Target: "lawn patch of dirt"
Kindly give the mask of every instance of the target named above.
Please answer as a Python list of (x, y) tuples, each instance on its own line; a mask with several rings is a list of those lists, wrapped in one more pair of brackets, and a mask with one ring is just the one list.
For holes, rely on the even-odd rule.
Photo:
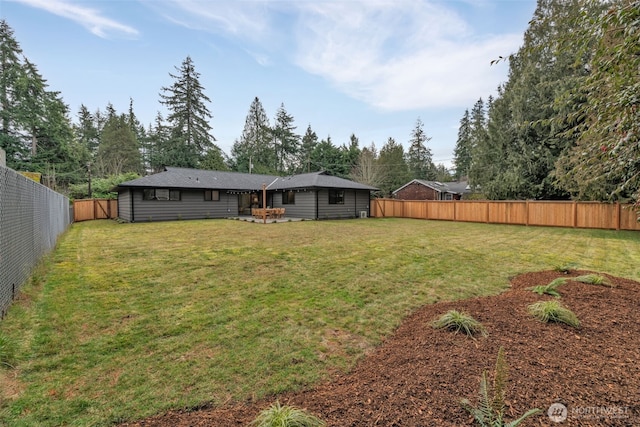
[[(329, 381), (309, 390), (273, 396), (267, 399), (187, 412), (176, 411), (121, 425), (126, 427), (247, 426), (258, 412), (278, 400), (282, 403), (306, 409), (333, 426), (473, 426), (475, 421), (459, 404), (461, 397), (476, 403), (480, 377), (483, 370), (492, 370), (500, 347), (504, 347), (509, 373), (506, 415), (510, 421), (533, 407), (543, 411), (524, 422), (523, 426), (640, 426), (640, 282), (606, 275), (612, 287), (579, 283), (569, 279), (589, 272), (581, 271), (561, 272), (545, 271), (523, 274), (513, 278), (510, 289), (500, 295), (424, 306), (407, 318), (392, 336), (361, 360), (350, 373), (336, 375)], [(527, 313), (527, 305), (553, 297), (537, 295), (525, 288), (546, 284), (558, 277), (569, 278), (567, 284), (560, 286), (561, 302), (576, 313), (581, 322), (579, 330), (558, 324), (542, 324)], [(482, 323), (490, 334), (476, 339), (429, 327), (430, 322), (450, 309), (466, 312)], [(567, 409), (567, 420), (556, 425), (546, 413), (553, 403), (564, 404)]]

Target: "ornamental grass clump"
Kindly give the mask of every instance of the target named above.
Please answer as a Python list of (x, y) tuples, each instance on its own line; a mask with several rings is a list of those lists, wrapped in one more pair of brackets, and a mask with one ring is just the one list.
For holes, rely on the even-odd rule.
[(326, 423), (313, 415), (303, 410), (292, 407), (287, 405), (283, 406), (277, 401), (268, 408), (260, 412), (250, 425), (253, 427), (325, 427)]
[(432, 326), (437, 329), (445, 329), (456, 332), (454, 333), (462, 332), (471, 337), (481, 333), (482, 337), (487, 335), (486, 329), (484, 328), (482, 324), (469, 315), (465, 313), (455, 310), (451, 310), (432, 322)]
[(607, 281), (605, 277), (600, 275), (594, 274), (588, 274), (573, 278), (572, 280), (583, 283), (607, 286), (611, 287), (612, 285)]
[(573, 312), (555, 300), (550, 301), (544, 301), (535, 303), (528, 306), (528, 312), (541, 321), (547, 323), (552, 322), (565, 324), (576, 328), (580, 326), (579, 320)]
[(565, 278), (557, 278), (546, 285), (540, 285), (528, 288), (526, 289), (532, 291), (540, 295), (546, 294), (557, 297), (561, 296), (557, 290), (558, 286), (565, 284), (568, 280)]

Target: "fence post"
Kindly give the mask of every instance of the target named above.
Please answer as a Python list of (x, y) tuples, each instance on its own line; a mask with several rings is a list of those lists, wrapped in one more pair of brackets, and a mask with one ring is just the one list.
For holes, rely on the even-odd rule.
[(621, 218), (621, 206), (619, 201), (617, 201), (616, 204), (616, 214), (615, 227), (616, 231), (619, 231), (620, 230)]
[(528, 198), (525, 202), (525, 225), (528, 226), (529, 224), (529, 211), (530, 207), (529, 204), (529, 200)]
[(489, 213), (490, 205), (489, 201), (485, 201), (485, 222), (488, 223), (489, 223)]
[(573, 228), (576, 228), (577, 226), (577, 200), (576, 202), (574, 199), (572, 209), (573, 207)]

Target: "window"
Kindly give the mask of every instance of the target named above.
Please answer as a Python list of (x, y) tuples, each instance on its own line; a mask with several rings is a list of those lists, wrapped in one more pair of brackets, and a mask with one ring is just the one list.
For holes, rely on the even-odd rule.
[(293, 191), (284, 191), (282, 197), (282, 204), (295, 204), (295, 192)]
[(344, 190), (329, 190), (329, 204), (344, 204)]
[(144, 189), (143, 194), (143, 200), (162, 200), (167, 201), (165, 200), (177, 201), (181, 200), (181, 194), (179, 190), (161, 189)]
[(219, 201), (220, 199), (220, 195), (218, 190), (205, 190), (204, 195), (204, 200), (207, 201)]
[(445, 200), (453, 200), (453, 195), (450, 193), (445, 193), (444, 201)]

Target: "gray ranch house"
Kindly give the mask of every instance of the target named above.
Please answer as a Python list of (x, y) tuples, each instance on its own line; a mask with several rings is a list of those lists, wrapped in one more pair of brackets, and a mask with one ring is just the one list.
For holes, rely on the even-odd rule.
[(330, 175), (325, 172), (316, 172), (283, 177), (277, 176), (171, 167), (165, 167), (164, 171), (120, 184), (116, 187), (118, 194), (118, 218), (130, 222), (140, 222), (186, 219), (225, 218), (252, 214), (250, 209), (263, 207), (263, 194), (266, 194), (266, 206), (273, 208), (285, 208), (285, 216), (306, 219), (327, 219), (350, 218), (369, 216), (371, 191), (377, 191), (377, 188)]

